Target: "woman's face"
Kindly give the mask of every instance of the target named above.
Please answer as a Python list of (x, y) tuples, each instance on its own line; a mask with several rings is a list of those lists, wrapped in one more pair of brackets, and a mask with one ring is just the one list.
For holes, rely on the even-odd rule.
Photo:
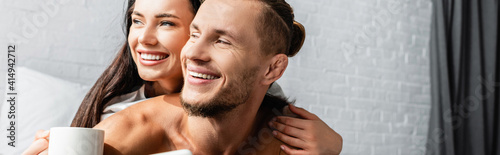
[(183, 47), (189, 38), (189, 26), (194, 16), (189, 0), (136, 0), (131, 17), (132, 24), (130, 28), (130, 32), (128, 37), (128, 41), (133, 59), (137, 66), (140, 77), (147, 81), (157, 81), (163, 79), (178, 79), (182, 78), (181, 64), (179, 55)]

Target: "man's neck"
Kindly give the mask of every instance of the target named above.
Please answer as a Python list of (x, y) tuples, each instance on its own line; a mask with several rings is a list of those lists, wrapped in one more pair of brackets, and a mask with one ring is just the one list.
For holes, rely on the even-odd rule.
[(189, 116), (187, 120), (187, 125), (186, 129), (188, 134), (188, 138), (193, 147), (194, 154), (235, 154), (242, 142), (246, 140), (256, 126), (255, 124), (259, 109), (265, 94), (257, 95), (249, 95), (251, 96), (248, 101), (222, 116), (214, 118), (206, 118)]

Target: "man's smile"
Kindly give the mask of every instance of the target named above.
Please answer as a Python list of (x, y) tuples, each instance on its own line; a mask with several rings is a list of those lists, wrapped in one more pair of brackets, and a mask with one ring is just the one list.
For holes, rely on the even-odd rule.
[(192, 76), (192, 77), (204, 79), (211, 80), (221, 78), (213, 75), (211, 75), (200, 73), (189, 71), (188, 70), (188, 74)]

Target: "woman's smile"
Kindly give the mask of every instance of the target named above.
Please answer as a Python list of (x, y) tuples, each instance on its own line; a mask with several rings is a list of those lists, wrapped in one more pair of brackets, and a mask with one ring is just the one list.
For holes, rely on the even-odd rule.
[(139, 60), (140, 63), (145, 66), (152, 66), (160, 64), (168, 60), (170, 54), (169, 54), (165, 52), (153, 51), (141, 50), (137, 50), (137, 52)]

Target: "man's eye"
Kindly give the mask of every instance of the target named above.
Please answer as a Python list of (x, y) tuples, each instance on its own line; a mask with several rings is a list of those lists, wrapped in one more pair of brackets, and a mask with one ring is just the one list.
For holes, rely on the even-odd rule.
[(218, 43), (220, 43), (229, 45), (232, 44), (228, 41), (223, 39), (219, 39), (215, 42)]
[(160, 24), (160, 26), (174, 26), (176, 25), (172, 22), (166, 21), (162, 21)]
[(191, 32), (190, 37), (194, 38), (198, 38), (199, 37), (199, 33), (192, 33)]

